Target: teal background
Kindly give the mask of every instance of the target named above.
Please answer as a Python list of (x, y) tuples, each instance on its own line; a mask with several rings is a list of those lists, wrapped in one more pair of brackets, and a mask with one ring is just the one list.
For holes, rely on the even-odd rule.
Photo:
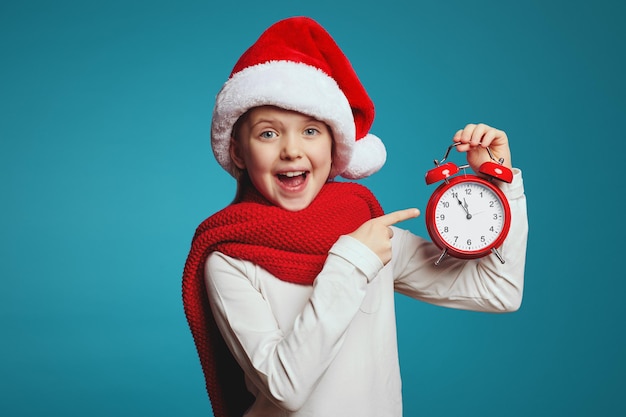
[[(443, 309), (398, 297), (398, 322), (406, 416), (590, 416), (626, 414), (623, 391), (626, 368), (624, 281), (623, 154), (626, 86), (624, 82), (625, 7), (619, 1), (367, 1), (351, 2), (329, 1), (79, 1), (4, 1), (0, 6), (0, 413), (4, 416), (188, 416), (211, 415), (200, 368), (182, 310), (180, 286), (183, 265), (196, 224), (227, 204), (234, 195), (234, 181), (218, 167), (210, 152), (209, 129), (213, 99), (240, 54), (274, 21), (292, 15), (309, 15), (325, 25), (347, 54), (378, 108), (373, 131), (387, 144), (388, 162), (380, 172), (366, 180), (388, 211), (414, 206), (424, 209), (432, 189), (422, 179), (434, 159), (441, 157), (454, 132), (468, 122), (484, 122), (506, 130), (511, 141), (514, 165), (523, 168), (530, 220), (525, 296), (521, 311), (511, 315), (493, 315)], [(426, 236), (422, 217), (402, 225)]]

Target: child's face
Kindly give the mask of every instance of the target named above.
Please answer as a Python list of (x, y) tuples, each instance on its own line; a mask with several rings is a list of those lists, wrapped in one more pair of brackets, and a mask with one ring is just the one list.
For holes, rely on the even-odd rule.
[(329, 128), (325, 123), (300, 113), (270, 106), (264, 106), (251, 109), (239, 125), (231, 146), (231, 158), (237, 167), (246, 170), (253, 184), (261, 194), (271, 202), (287, 210), (294, 211), (304, 209), (311, 203), (328, 179), (331, 168), (333, 139)]

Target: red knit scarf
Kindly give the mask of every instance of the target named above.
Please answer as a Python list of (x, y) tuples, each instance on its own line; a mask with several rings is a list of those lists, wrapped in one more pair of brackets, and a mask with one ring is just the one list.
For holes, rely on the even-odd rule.
[(271, 204), (252, 187), (247, 187), (241, 202), (229, 206), (210, 217), (199, 225), (194, 236), (183, 274), (182, 294), (185, 313), (197, 348), (215, 417), (240, 417), (255, 399), (245, 388), (243, 372), (229, 352), (212, 316), (207, 298), (204, 277), (204, 265), (209, 254), (218, 251), (230, 256), (250, 261), (262, 267), (278, 278), (286, 281), (304, 285), (311, 285), (324, 265), (329, 250), (340, 236), (351, 233), (366, 221), (384, 214), (383, 210), (371, 192), (361, 184), (342, 182), (332, 182), (324, 185), (317, 197), (306, 209), (294, 212), (285, 210)]

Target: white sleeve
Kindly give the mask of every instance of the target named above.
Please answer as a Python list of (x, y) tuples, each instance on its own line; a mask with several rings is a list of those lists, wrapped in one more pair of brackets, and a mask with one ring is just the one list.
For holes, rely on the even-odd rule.
[(397, 292), (434, 304), (452, 308), (492, 312), (507, 312), (519, 309), (522, 299), (528, 228), (526, 205), (521, 170), (514, 169), (514, 181), (510, 184), (503, 183), (500, 187), (509, 201), (511, 212), (511, 225), (508, 235), (499, 250), (505, 261), (503, 265), (494, 254), (490, 254), (477, 260), (461, 260), (446, 256), (438, 266), (433, 265), (442, 252), (434, 244), (403, 230), (394, 234), (393, 250), (395, 286)]
[[(340, 349), (348, 327), (364, 298), (368, 281), (376, 275), (382, 264), (371, 263), (355, 267), (361, 255), (358, 250), (368, 250), (351, 244), (348, 237), (341, 237), (330, 252), (324, 267), (315, 280), (311, 294), (295, 321), (292, 328), (285, 331), (281, 329), (269, 303), (253, 283), (259, 268), (252, 264), (216, 252), (210, 255), (206, 263), (205, 273), (208, 295), (214, 316), (227, 344), (247, 376), (256, 388), (282, 408), (290, 410), (299, 409), (309, 396), (316, 384)], [(284, 303), (290, 303), (290, 292), (285, 292)]]

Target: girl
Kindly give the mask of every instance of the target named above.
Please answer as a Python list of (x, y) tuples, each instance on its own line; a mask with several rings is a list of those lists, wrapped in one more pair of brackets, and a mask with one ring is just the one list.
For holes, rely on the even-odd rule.
[[(402, 417), (401, 384), (395, 330), (394, 291), (441, 306), (491, 312), (516, 311), (521, 304), (527, 232), (527, 219), (521, 172), (515, 168), (513, 183), (500, 185), (511, 205), (512, 227), (500, 250), (508, 261), (503, 265), (491, 255), (477, 260), (446, 259), (438, 266), (433, 265), (441, 251), (431, 243), (393, 224), (420, 215), (415, 208), (385, 214), (371, 192), (357, 183), (332, 181), (337, 176), (355, 180), (371, 175), (383, 166), (386, 156), (381, 140), (369, 132), (375, 109), (350, 64), (328, 33), (310, 18), (289, 18), (273, 25), (242, 55), (216, 99), (212, 125), (212, 148), (219, 163), (237, 179), (238, 189), (234, 203), (205, 220), (196, 231), (183, 275), (183, 299), (187, 317), (198, 350), (215, 416), (341, 416)], [(507, 134), (486, 125), (469, 124), (452, 136), (474, 171), (489, 158), (485, 147), (512, 169)]]

